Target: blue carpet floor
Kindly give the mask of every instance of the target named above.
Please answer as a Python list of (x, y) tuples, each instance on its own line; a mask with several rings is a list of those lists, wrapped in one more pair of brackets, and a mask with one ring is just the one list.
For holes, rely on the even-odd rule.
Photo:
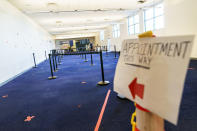
[(167, 122), (165, 123), (166, 131), (197, 131), (197, 60), (191, 60), (190, 63), (189, 67), (195, 69), (188, 70), (184, 88), (182, 100), (180, 110), (178, 125), (176, 126), (173, 125)]
[[(0, 96), (8, 95), (8, 98), (0, 98), (0, 131), (93, 131), (97, 122), (106, 94), (109, 89), (113, 90), (113, 81), (115, 69), (118, 59), (114, 59), (112, 54), (110, 52), (109, 56), (103, 55), (106, 80), (111, 81), (110, 85), (101, 87), (96, 85), (101, 79), (99, 55), (93, 55), (95, 66), (90, 66), (90, 61), (85, 62), (80, 56), (64, 56), (62, 63), (59, 67), (59, 71), (54, 73), (58, 78), (54, 80), (47, 80), (48, 76), (50, 76), (49, 63), (46, 61), (38, 65), (38, 68), (34, 68), (13, 80), (0, 88)], [(189, 70), (186, 79), (178, 126), (175, 126), (167, 122), (165, 124), (166, 131), (197, 131), (197, 90), (195, 87), (197, 84), (197, 69), (193, 70)], [(110, 95), (106, 109), (100, 126), (99, 131), (131, 131), (132, 129), (130, 122), (131, 115), (134, 111), (133, 103), (127, 100), (121, 100), (116, 97), (116, 93), (112, 91)], [(34, 116), (36, 117), (29, 122), (24, 122), (24, 119), (28, 116)], [(190, 67), (197, 68), (197, 61), (191, 61)], [(86, 56), (90, 60), (90, 55)], [(86, 84), (82, 84), (81, 82), (87, 82)]]

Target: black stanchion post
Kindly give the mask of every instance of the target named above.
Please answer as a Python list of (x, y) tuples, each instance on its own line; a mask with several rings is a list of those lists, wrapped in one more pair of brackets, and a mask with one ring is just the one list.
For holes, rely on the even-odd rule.
[(91, 66), (95, 65), (93, 63), (92, 50), (91, 52)]
[(116, 53), (116, 45), (114, 45), (115, 57), (114, 56), (115, 60), (117, 58)]
[(85, 58), (84, 62), (88, 62), (86, 55), (86, 51), (85, 53)]
[(94, 64), (93, 63), (92, 52), (91, 53), (91, 63), (92, 67)]
[(106, 45), (106, 56), (108, 56), (108, 49)]
[(101, 71), (102, 77), (102, 81), (98, 82), (98, 85), (103, 86), (110, 84), (110, 82), (109, 81), (105, 81), (104, 73), (103, 62), (102, 53), (102, 49), (100, 52), (100, 57)]
[(55, 61), (54, 58), (54, 54), (52, 54), (53, 65), (53, 69), (55, 73), (56, 71)]
[(51, 76), (47, 78), (50, 80), (53, 79), (56, 79), (56, 76), (53, 75), (53, 72), (51, 59), (51, 54), (49, 54), (49, 62), (50, 64)]
[(34, 66), (34, 68), (37, 68), (35, 57), (35, 53), (33, 53)]
[(61, 57), (59, 53), (58, 54), (58, 65), (61, 65)]
[(57, 58), (56, 59), (57, 55), (56, 53), (55, 56), (55, 61), (56, 71), (58, 71), (58, 69)]

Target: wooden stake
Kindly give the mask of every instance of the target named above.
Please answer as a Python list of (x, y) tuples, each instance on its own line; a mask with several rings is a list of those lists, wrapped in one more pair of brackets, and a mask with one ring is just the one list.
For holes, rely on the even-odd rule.
[[(138, 108), (136, 108), (136, 121), (137, 127), (139, 130), (140, 131), (164, 131), (164, 120), (160, 117), (157, 115), (153, 113), (144, 111)], [(149, 37), (153, 37), (153, 33), (152, 31), (148, 31), (148, 32), (143, 33), (137, 36), (140, 38)]]
[(136, 109), (136, 119), (137, 127), (139, 130), (140, 131), (164, 131), (164, 120), (160, 117), (157, 115), (150, 112), (146, 112), (141, 110), (137, 108)]

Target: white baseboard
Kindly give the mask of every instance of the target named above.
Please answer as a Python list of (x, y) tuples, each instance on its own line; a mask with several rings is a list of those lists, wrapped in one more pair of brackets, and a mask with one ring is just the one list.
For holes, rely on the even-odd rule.
[[(4, 85), (13, 80), (19, 76), (25, 73), (34, 67), (35, 66), (31, 67), (30, 67), (19, 73), (5, 81), (1, 83), (0, 82), (0, 87)], [(39, 62), (38, 65), (45, 61), (44, 59), (43, 61)]]

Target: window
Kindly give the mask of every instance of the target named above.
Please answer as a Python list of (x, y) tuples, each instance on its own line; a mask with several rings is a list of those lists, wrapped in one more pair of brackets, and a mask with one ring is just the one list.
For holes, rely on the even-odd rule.
[(100, 31), (100, 41), (103, 41), (104, 39), (104, 31)]
[(128, 17), (128, 31), (129, 35), (130, 35), (134, 34), (132, 35), (137, 34), (140, 32), (139, 25), (139, 15), (134, 15), (136, 16)]
[(154, 30), (160, 29), (164, 27), (164, 13), (163, 4), (159, 4), (154, 6), (153, 7), (148, 9), (144, 11), (144, 25), (145, 31)]
[(114, 24), (113, 27), (112, 31), (114, 39), (115, 38), (116, 38), (120, 36), (120, 25), (118, 24)]

